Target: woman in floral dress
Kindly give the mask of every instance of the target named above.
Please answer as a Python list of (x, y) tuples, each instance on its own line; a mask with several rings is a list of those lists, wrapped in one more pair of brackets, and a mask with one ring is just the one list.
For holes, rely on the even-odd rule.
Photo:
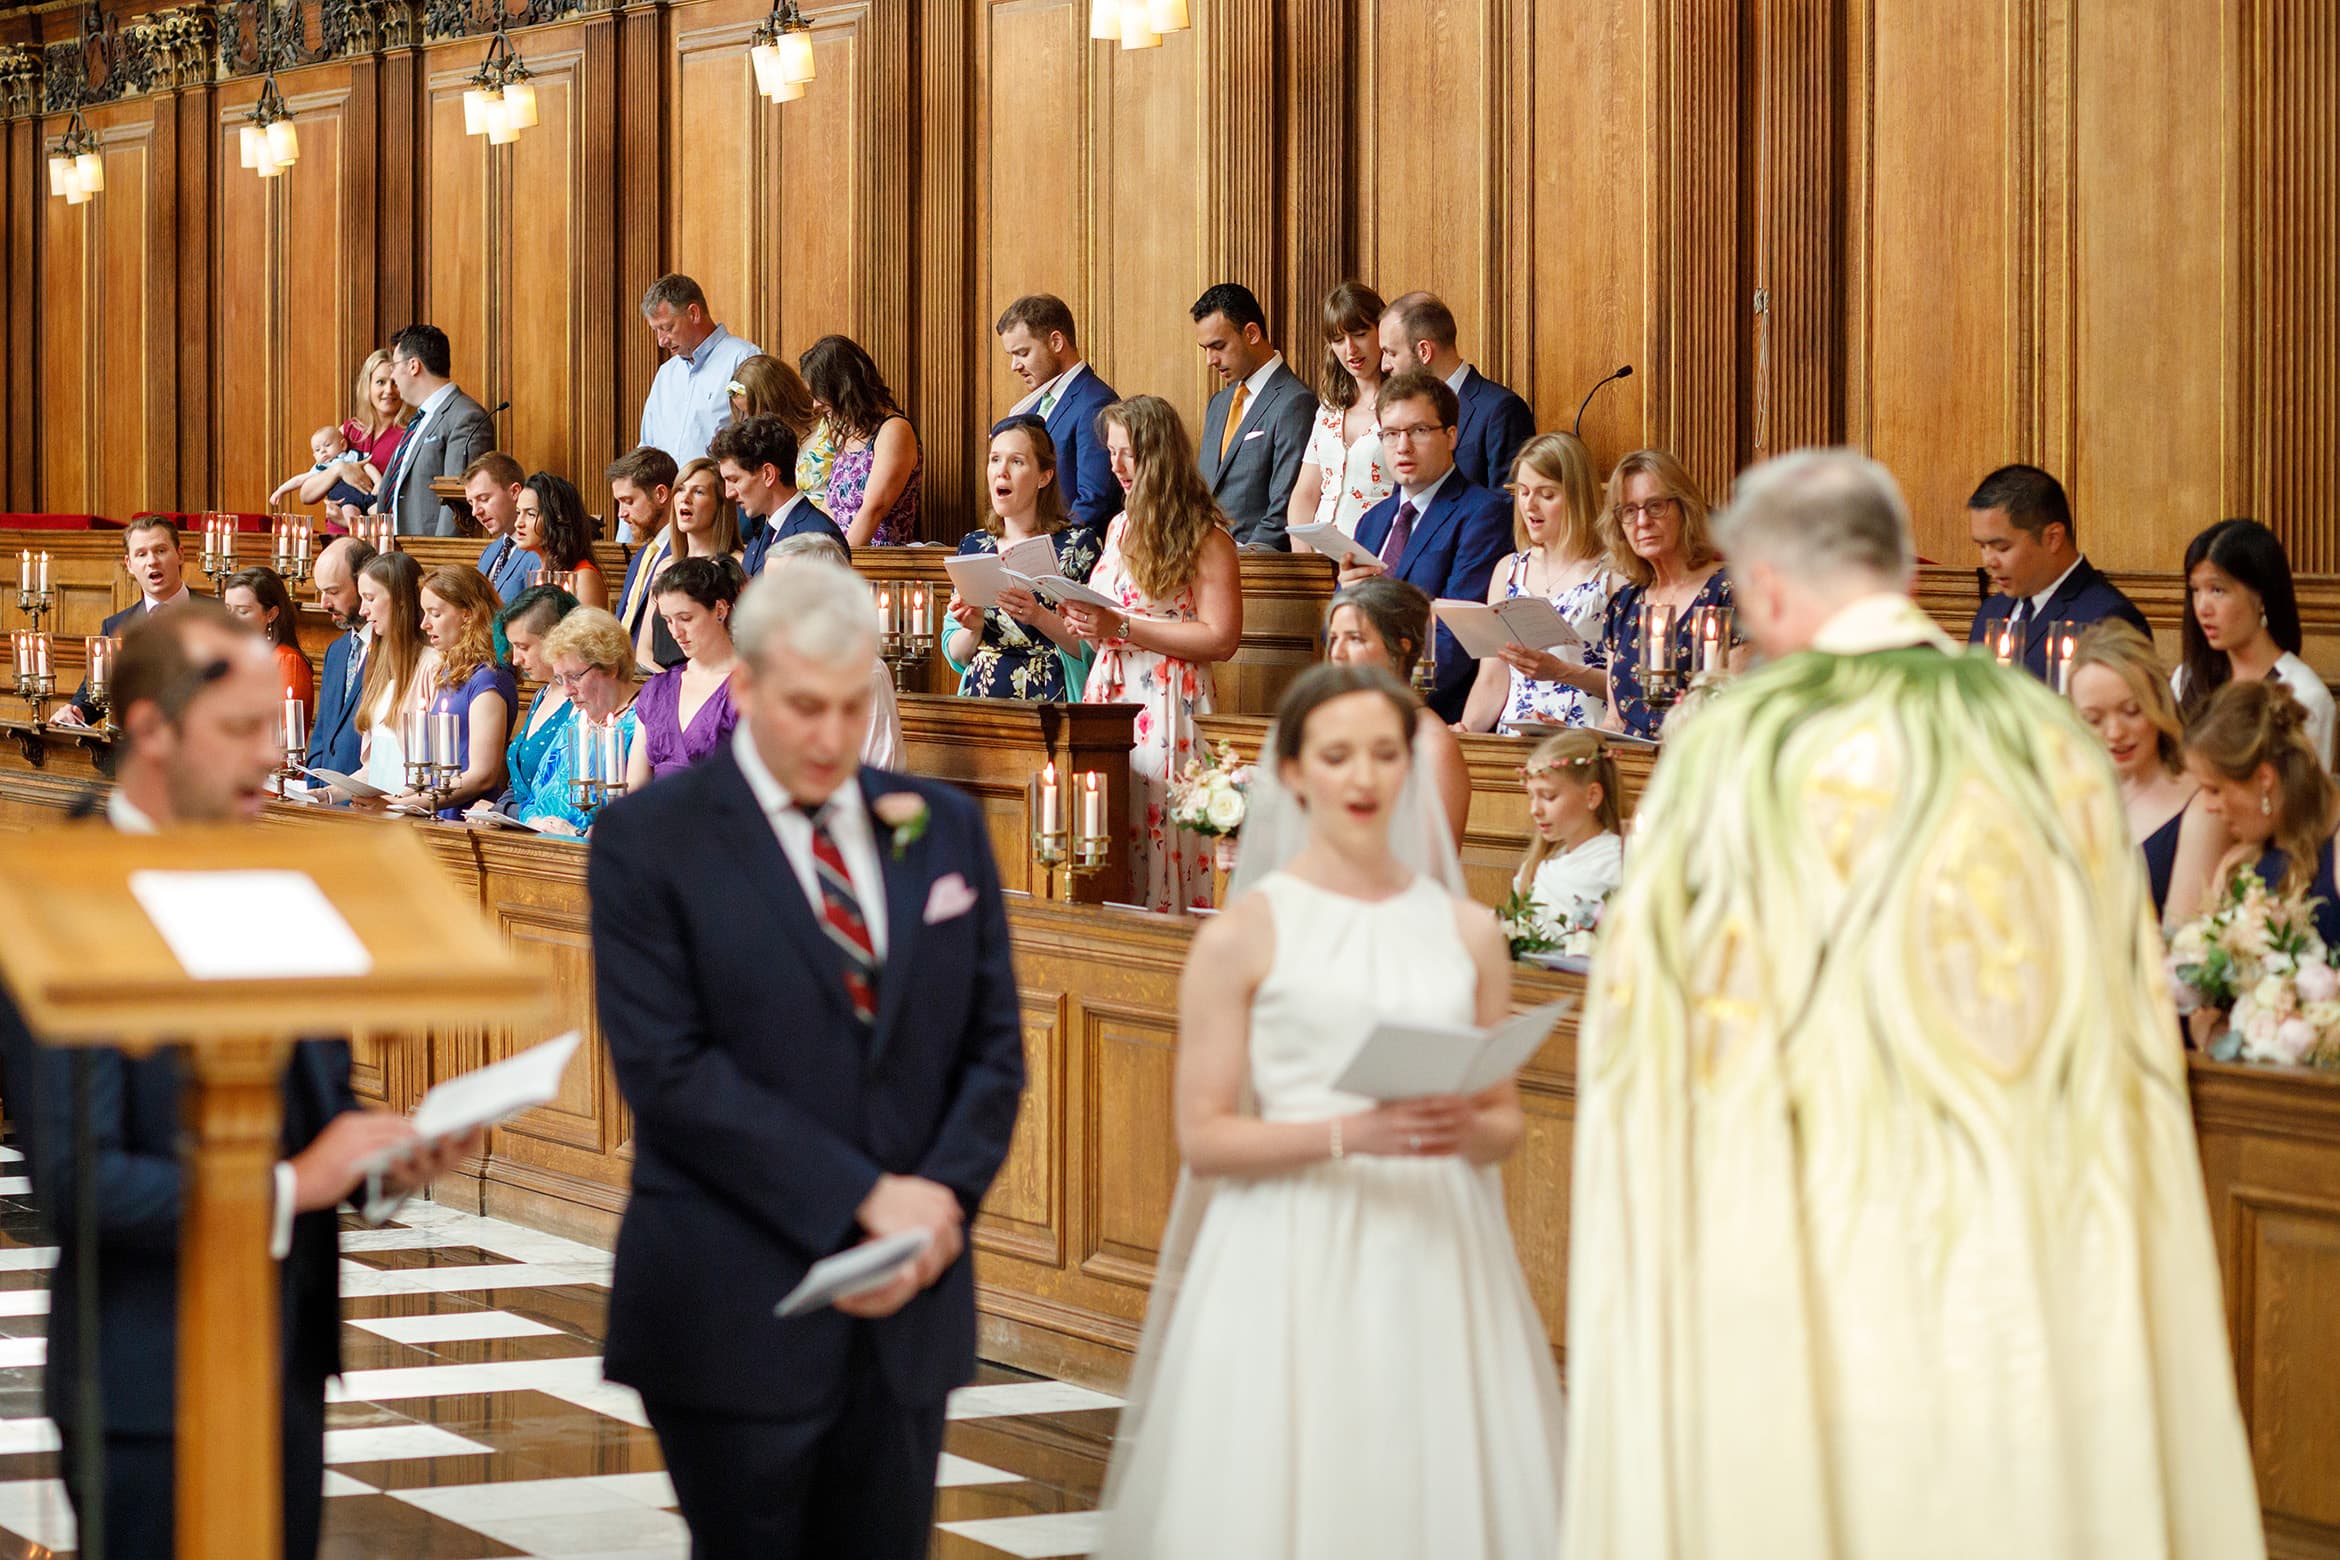
[[(944, 651), (951, 664), (962, 670), (959, 695), (1061, 702), (1077, 699), (1081, 690), (1068, 680), (1066, 657), (1085, 662), (1087, 647), (1056, 613), (1021, 586), (1002, 589), (998, 604), (988, 609), (974, 606), (954, 591), (948, 607), (954, 626), (945, 634)], [(969, 533), (958, 546), (960, 555), (995, 553), (1033, 537), (1049, 537), (1059, 574), (1075, 582), (1089, 582), (1102, 546), (1093, 532), (1069, 525), (1054, 444), (1041, 418), (1026, 414), (1007, 418), (993, 429), (987, 467), (991, 505), (983, 528)]]
[[(1730, 614), (1734, 601), (1730, 576), (1710, 535), (1706, 501), (1685, 467), (1669, 452), (1651, 449), (1628, 453), (1613, 471), (1608, 487), (1609, 513), (1617, 545), (1613, 562), (1626, 582), (1611, 595), (1603, 638), (1610, 674), (1607, 728), (1650, 740), (1658, 739), (1666, 712), (1649, 704), (1643, 674), (1644, 650), (1641, 617), (1644, 604), (1655, 603), (1673, 608), (1672, 663), (1686, 674), (1694, 670), (1694, 613), (1710, 605)], [(1734, 624), (1726, 664), (1735, 671), (1745, 660)]]
[(1101, 414), (1112, 468), (1125, 493), (1125, 511), (1111, 525), (1090, 585), (1121, 603), (1120, 614), (1068, 601), (1062, 615), (1076, 634), (1099, 649), (1084, 692), (1085, 702), (1138, 704), (1132, 756), (1130, 837), (1133, 882), (1143, 884), (1141, 904), (1161, 912), (1209, 906), (1211, 875), (1209, 841), (1171, 825), (1168, 814), (1169, 783), (1200, 750), (1194, 717), (1212, 709), (1212, 664), (1233, 657), (1242, 635), (1242, 605), (1237, 550), (1196, 467), (1194, 448), (1173, 406), (1159, 397), (1143, 395), (1118, 403)]
[(1352, 535), (1360, 516), (1392, 491), (1396, 480), (1381, 458), (1376, 402), (1382, 379), (1378, 326), (1386, 307), (1379, 295), (1361, 282), (1347, 281), (1334, 288), (1323, 305), (1322, 326), (1328, 348), (1319, 371), (1320, 404), (1289, 506), (1289, 524), (1333, 522)]
[(823, 336), (802, 354), (799, 367), (816, 409), (838, 441), (826, 492), (828, 512), (852, 546), (908, 545), (918, 539), (923, 454), (915, 432), (867, 351), (847, 336)]
[(1570, 655), (1515, 646), (1482, 661), (1461, 721), (1464, 730), (1485, 732), (1508, 723), (1533, 723), (1558, 727), (1595, 727), (1605, 712), (1608, 678), (1604, 632), (1609, 598), (1620, 581), (1610, 567), (1606, 517), (1586, 448), (1570, 434), (1555, 432), (1532, 438), (1514, 458), (1509, 487), (1515, 498), (1515, 553), (1494, 572), (1487, 598), (1491, 606), (1525, 593), (1546, 597), (1585, 643)]

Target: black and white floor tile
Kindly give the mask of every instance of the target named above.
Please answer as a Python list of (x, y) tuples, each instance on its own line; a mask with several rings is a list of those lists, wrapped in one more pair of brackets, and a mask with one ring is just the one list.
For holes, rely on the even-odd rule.
[[(602, 1380), (599, 1355), (611, 1268), (606, 1252), (514, 1225), (419, 1202), (384, 1229), (346, 1228), (342, 1237), (346, 1374), (328, 1402), (325, 1553), (329, 1560), (474, 1560), (516, 1555), (581, 1560), (683, 1560), (688, 1543), (658, 1451), (633, 1392)], [(1118, 1400), (1072, 1385), (985, 1367), (979, 1381), (952, 1398), (931, 1554), (941, 1560), (1083, 1555), (1089, 1547)], [(45, 1560), (73, 1552), (74, 1527), (56, 1470), (56, 1432), (39, 1407), (52, 1250), (40, 1247), (14, 1149), (0, 1152), (0, 1356), (0, 1560)]]

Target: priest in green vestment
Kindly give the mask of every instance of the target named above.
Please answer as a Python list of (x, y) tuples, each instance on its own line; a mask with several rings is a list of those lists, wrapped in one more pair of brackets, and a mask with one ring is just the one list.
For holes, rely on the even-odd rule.
[(2103, 749), (2050, 690), (1948, 640), (1907, 598), (1914, 556), (1903, 501), (1883, 468), (1847, 451), (1805, 451), (1751, 470), (1715, 531), (1730, 563), (1742, 627), (1770, 658), (1671, 732), (1604, 928), (1582, 1029), (1569, 1272), (1566, 1560), (2257, 1560), (2264, 1542), (2235, 1388), (2180, 1046), (2143, 873)]

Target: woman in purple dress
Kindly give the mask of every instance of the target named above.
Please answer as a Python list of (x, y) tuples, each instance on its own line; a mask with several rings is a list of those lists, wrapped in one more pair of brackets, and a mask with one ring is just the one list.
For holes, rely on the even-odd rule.
[(640, 737), (630, 753), (628, 789), (635, 792), (655, 779), (698, 763), (730, 738), (738, 719), (729, 679), (736, 659), (727, 620), (746, 582), (739, 563), (725, 553), (709, 557), (688, 557), (669, 565), (652, 584), (654, 604), (685, 659), (646, 682), (635, 704)]
[(833, 334), (820, 338), (800, 356), (800, 368), (816, 409), (834, 431), (838, 442), (827, 491), (826, 509), (852, 546), (906, 545), (918, 540), (922, 459), (918, 438), (868, 352), (850, 338)]

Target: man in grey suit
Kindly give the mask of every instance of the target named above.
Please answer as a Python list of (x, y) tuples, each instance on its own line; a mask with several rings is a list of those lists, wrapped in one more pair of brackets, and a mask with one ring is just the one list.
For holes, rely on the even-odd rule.
[(430, 482), (438, 477), (461, 478), (473, 460), (497, 447), (490, 414), (451, 381), (451, 353), (447, 335), (435, 326), (414, 323), (395, 334), (390, 347), (392, 377), (402, 399), (416, 409), (375, 494), (374, 511), (396, 516), (396, 532), (403, 536), (453, 536), (459, 533), (454, 510), (431, 492)]
[(1225, 386), (1209, 401), (1198, 456), (1200, 472), (1229, 521), (1234, 540), (1248, 550), (1290, 551), (1285, 527), (1288, 504), (1309, 441), (1317, 405), (1316, 398), (1267, 339), (1265, 314), (1254, 293), (1239, 283), (1219, 283), (1206, 290), (1190, 309), (1199, 346)]

